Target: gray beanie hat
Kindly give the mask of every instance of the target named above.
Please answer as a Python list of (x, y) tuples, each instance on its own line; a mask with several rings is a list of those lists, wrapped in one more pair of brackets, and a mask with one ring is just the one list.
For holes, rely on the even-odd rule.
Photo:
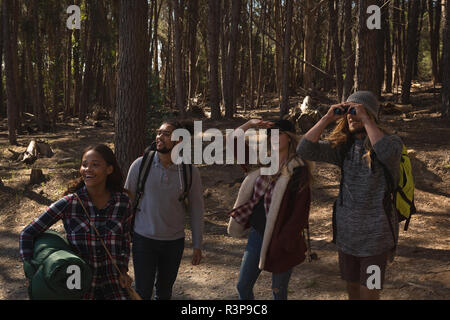
[(361, 104), (374, 116), (377, 121), (378, 119), (379, 103), (377, 98), (372, 92), (368, 91), (357, 91), (348, 97), (347, 102), (353, 102)]

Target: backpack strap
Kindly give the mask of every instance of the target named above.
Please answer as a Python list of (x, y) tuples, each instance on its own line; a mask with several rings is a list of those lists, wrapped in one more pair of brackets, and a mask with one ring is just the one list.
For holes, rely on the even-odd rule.
[(138, 181), (135, 200), (133, 206), (134, 212), (137, 212), (139, 209), (140, 201), (142, 196), (144, 192), (145, 185), (153, 160), (155, 153), (154, 149), (153, 151), (151, 146), (147, 148), (146, 148), (144, 152), (142, 161), (139, 170)]
[[(183, 196), (182, 194), (183, 200), (186, 198), (187, 198), (189, 191), (192, 185), (192, 166), (193, 165), (189, 164), (182, 163), (183, 179), (184, 187)], [(187, 174), (187, 172), (189, 169), (189, 174)]]
[(380, 161), (376, 158), (376, 154), (373, 152), (372, 162), (376, 159), (383, 169), (384, 174), (388, 187), (385, 197), (383, 200), (383, 205), (386, 217), (388, 221), (391, 232), (394, 242), (396, 248), (398, 240), (395, 236), (394, 228), (393, 227), (391, 218), (389, 212), (393, 210), (395, 212), (397, 210), (395, 206), (396, 200), (396, 192), (398, 188), (394, 182), (394, 179), (387, 167)]

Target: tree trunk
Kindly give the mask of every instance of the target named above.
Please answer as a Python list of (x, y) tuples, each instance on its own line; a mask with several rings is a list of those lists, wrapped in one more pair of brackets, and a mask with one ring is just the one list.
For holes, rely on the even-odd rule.
[[(3, 38), (3, 31), (0, 31), (0, 119), (7, 116), (7, 111), (4, 102), (4, 97), (3, 76)], [(2, 29), (3, 27), (3, 7), (4, 6), (0, 5), (0, 25)], [(0, 180), (0, 184), (1, 186), (1, 182)]]
[(342, 101), (343, 97), (343, 86), (342, 63), (342, 56), (339, 38), (339, 27), (337, 21), (338, 12), (337, 7), (338, 3), (334, 0), (329, 0), (328, 3), (329, 15), (330, 27), (332, 31), (332, 37), (334, 60), (335, 64), (336, 84), (338, 101)]
[(87, 51), (85, 62), (85, 68), (81, 90), (80, 107), (79, 119), (83, 124), (85, 121), (85, 119), (89, 110), (90, 98), (92, 86), (93, 70), (93, 64), (94, 52), (97, 39), (96, 20), (98, 16), (97, 11), (98, 6), (97, 1), (88, 1), (88, 21), (89, 26), (88, 33), (85, 34), (88, 40)]
[(220, 45), (221, 55), (220, 59), (221, 77), (220, 82), (222, 95), (221, 97), (222, 101), (222, 105), (225, 106), (225, 92), (227, 92), (226, 86), (227, 73), (226, 62), (228, 54), (228, 47), (230, 31), (230, 6), (229, 0), (220, 1), (224, 4), (221, 7), (222, 14), (221, 12), (220, 35)]
[(282, 76), (283, 54), (282, 49), (283, 51), (282, 45), (283, 41), (282, 32), (282, 22), (283, 20), (281, 12), (281, 0), (274, 0), (275, 28), (275, 40), (276, 38), (275, 47), (275, 57), (274, 62), (276, 87), (278, 98), (281, 99), (282, 83)]
[[(260, 57), (259, 64), (258, 77), (257, 92), (256, 107), (259, 107), (262, 93), (262, 83), (263, 65), (265, 53), (265, 36), (263, 32), (261, 32), (261, 38)], [(265, 30), (266, 24), (266, 9), (267, 5), (265, 0), (263, 3), (261, 17), (262, 21), (262, 30)]]
[(21, 122), (22, 114), (24, 111), (24, 102), (22, 89), (23, 87), (20, 79), (19, 66), (19, 56), (18, 40), (19, 26), (21, 18), (21, 12), (20, 3), (17, 1), (11, 1), (10, 13), (11, 23), (11, 35), (10, 33), (11, 40), (10, 42), (12, 55), (14, 78), (16, 89), (16, 101), (17, 105), (16, 118), (16, 128), (20, 134), (21, 132)]
[(254, 107), (254, 73), (253, 52), (254, 52), (253, 45), (253, 5), (253, 0), (248, 0), (250, 1), (249, 6), (249, 23), (248, 21), (249, 29), (249, 92), (250, 108), (253, 109)]
[(445, 8), (445, 12), (444, 27), (442, 37), (443, 35), (442, 64), (442, 109), (441, 113), (442, 117), (446, 116), (449, 117), (450, 113), (450, 77), (450, 0), (446, 0)]
[[(315, 32), (314, 23), (316, 19), (316, 12), (311, 10), (314, 8), (315, 2), (312, 0), (305, 0), (305, 28), (304, 51), (304, 60), (310, 64), (314, 64), (314, 47)], [(303, 86), (306, 90), (314, 87), (314, 69), (309, 66), (308, 64), (304, 64), (303, 77)]]
[(368, 6), (373, 5), (378, 5), (378, 1), (374, 0), (361, 0), (359, 3), (359, 16), (358, 37), (358, 41), (356, 65), (356, 70), (357, 76), (356, 87), (357, 91), (363, 90), (367, 90), (377, 94), (377, 90), (378, 86), (376, 81), (377, 77), (377, 49), (376, 45), (377, 41), (377, 29), (371, 30), (367, 28), (367, 22), (368, 16), (366, 12)]
[(124, 173), (128, 171), (130, 164), (143, 152), (145, 143), (144, 139), (145, 133), (145, 113), (147, 102), (148, 47), (148, 29), (147, 31), (148, 7), (147, 0), (121, 0), (120, 5), (120, 18), (118, 64), (117, 107), (115, 122), (115, 153), (118, 161)]
[(286, 0), (286, 23), (284, 39), (283, 52), (283, 63), (282, 94), (281, 106), (280, 110), (281, 116), (285, 115), (289, 113), (289, 84), (290, 76), (289, 78), (290, 70), (290, 50), (291, 42), (292, 24), (293, 8), (293, 4), (294, 0)]
[(173, 0), (174, 20), (174, 39), (175, 79), (176, 106), (179, 110), (181, 115), (185, 117), (185, 94), (183, 77), (182, 62), (182, 47), (183, 15), (184, 0)]
[(383, 24), (383, 17), (384, 13), (387, 9), (386, 5), (385, 7), (381, 9), (381, 30), (376, 30), (376, 51), (377, 49), (376, 55), (377, 59), (376, 80), (376, 85), (377, 85), (375, 93), (380, 99), (381, 97), (382, 89), (384, 80), (385, 70), (385, 33), (383, 29), (384, 25)]
[(198, 0), (188, 0), (188, 14), (189, 22), (188, 20), (189, 32), (189, 46), (189, 85), (188, 89), (189, 103), (195, 95), (197, 91), (197, 59), (198, 55), (197, 48), (197, 26), (199, 22), (199, 16), (198, 18), (199, 10), (199, 5)]
[[(73, 58), (74, 79), (75, 83), (74, 90), (74, 103), (73, 107), (72, 116), (79, 115), (80, 111), (81, 87), (82, 89), (82, 76), (80, 68), (80, 59), (81, 47), (80, 30), (75, 28), (74, 33)], [(79, 0), (75, 1), (75, 5), (79, 5)]]
[(153, 55), (153, 73), (156, 78), (156, 83), (155, 85), (158, 91), (160, 88), (160, 81), (158, 61), (158, 29), (160, 13), (163, 5), (163, 0), (162, 0), (158, 8), (158, 1), (155, 1), (154, 9), (153, 28), (153, 40), (154, 44), (153, 45), (154, 50)]
[(418, 55), (420, 46), (421, 36), (423, 26), (424, 14), (426, 10), (426, 0), (421, 0), (419, 4), (418, 11), (419, 9), (418, 18), (418, 27), (416, 40), (416, 44), (413, 62), (414, 60), (413, 67), (413, 79), (417, 79), (419, 75), (418, 59)]
[(406, 66), (403, 84), (402, 85), (402, 89), (401, 102), (404, 104), (408, 104), (410, 101), (410, 92), (411, 84), (413, 73), (414, 59), (416, 55), (415, 52), (417, 50), (416, 46), (419, 9), (420, 1), (412, 1), (410, 10), (408, 13), (408, 18), (407, 45), (407, 55)]
[(382, 12), (382, 28), (385, 33), (384, 37), (385, 45), (385, 62), (386, 66), (385, 81), (385, 92), (392, 93), (392, 75), (393, 67), (391, 37), (391, 30), (389, 20), (390, 20), (389, 15), (389, 5), (386, 5), (384, 10)]
[(355, 56), (352, 43), (352, 0), (344, 0), (344, 26), (345, 30), (344, 32), (345, 36), (344, 47), (344, 52), (346, 64), (346, 74), (343, 89), (343, 96), (342, 100), (345, 101), (351, 93), (354, 86), (355, 62)]
[(428, 16), (429, 26), (430, 48), (430, 56), (432, 64), (432, 72), (433, 82), (435, 86), (439, 81), (439, 73), (438, 69), (439, 65), (439, 42), (440, 36), (439, 29), (440, 31), (441, 11), (441, 0), (434, 1), (432, 0), (428, 0)]
[(226, 62), (226, 80), (224, 84), (224, 88), (225, 116), (227, 118), (232, 118), (234, 114), (235, 94), (234, 86), (236, 78), (236, 62), (238, 35), (238, 27), (240, 22), (241, 0), (232, 0), (231, 13), (230, 40), (228, 43), (227, 57)]
[[(50, 26), (49, 35), (49, 73), (51, 93), (52, 108), (51, 109), (51, 120), (52, 130), (55, 130), (59, 112), (63, 110), (64, 102), (64, 60), (62, 52), (64, 47), (62, 45), (64, 42), (62, 37), (61, 39), (61, 34), (65, 34), (65, 30), (62, 30), (63, 24), (51, 22)], [(55, 12), (60, 12), (62, 7), (60, 2), (57, 2), (53, 4)], [(58, 21), (60, 17), (58, 15), (56, 21)]]
[(36, 65), (37, 79), (36, 89), (37, 91), (36, 95), (37, 121), (40, 132), (46, 130), (47, 116), (44, 106), (44, 102), (45, 98), (43, 84), (44, 86), (43, 71), (44, 68), (43, 63), (43, 59), (41, 47), (41, 42), (36, 40), (40, 39), (40, 35), (39, 30), (40, 30), (39, 15), (39, 0), (33, 0), (33, 10), (34, 32), (34, 44)]
[(208, 0), (208, 6), (209, 10), (208, 17), (208, 43), (209, 47), (208, 50), (209, 72), (209, 97), (211, 112), (211, 117), (214, 121), (221, 118), (220, 102), (219, 81), (219, 44), (220, 4), (215, 0)]
[(13, 36), (14, 29), (11, 22), (13, 14), (13, 9), (10, 1), (4, 0), (3, 3), (3, 33), (5, 64), (7, 99), (8, 134), (9, 143), (13, 145), (17, 144), (17, 138), (16, 131), (18, 113), (16, 85), (14, 67), (14, 60), (13, 55), (18, 53), (12, 50), (12, 41), (17, 38)]

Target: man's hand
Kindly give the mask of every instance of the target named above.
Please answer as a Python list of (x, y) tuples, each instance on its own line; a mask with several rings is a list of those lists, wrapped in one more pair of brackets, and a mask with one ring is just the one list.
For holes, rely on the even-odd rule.
[(198, 249), (194, 248), (193, 250), (192, 265), (196, 265), (200, 264), (200, 263), (202, 259), (202, 253), (201, 249)]

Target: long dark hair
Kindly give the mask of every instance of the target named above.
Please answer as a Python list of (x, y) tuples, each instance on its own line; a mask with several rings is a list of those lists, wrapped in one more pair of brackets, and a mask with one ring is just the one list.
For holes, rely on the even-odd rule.
[[(99, 145), (91, 146), (87, 147), (83, 152), (81, 157), (81, 161), (86, 153), (92, 150), (100, 154), (107, 164), (113, 166), (113, 172), (108, 175), (106, 182), (106, 188), (111, 192), (124, 192), (124, 177), (122, 171), (112, 150), (107, 146), (103, 144), (97, 144)], [(75, 192), (84, 186), (85, 184), (81, 176), (69, 182), (68, 189), (64, 193), (64, 195), (70, 194)]]

